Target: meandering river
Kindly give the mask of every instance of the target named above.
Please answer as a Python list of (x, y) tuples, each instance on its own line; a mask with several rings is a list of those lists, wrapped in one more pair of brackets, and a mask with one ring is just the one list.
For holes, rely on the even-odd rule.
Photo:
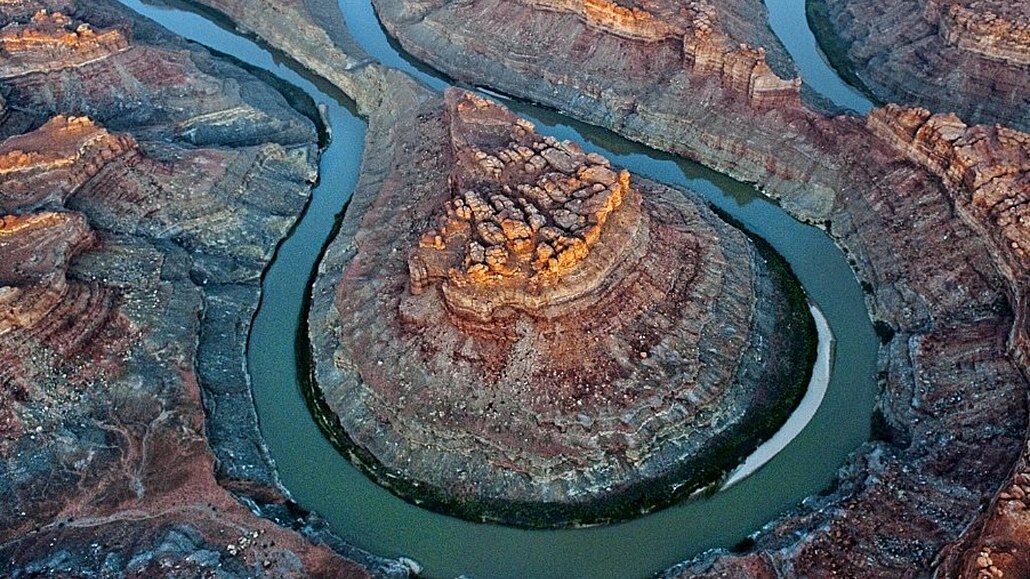
[[(253, 390), (264, 436), (285, 485), (299, 504), (324, 516), (343, 539), (381, 556), (409, 556), (422, 564), (428, 576), (531, 577), (645, 577), (711, 547), (731, 547), (770, 520), (830, 484), (849, 452), (867, 439), (875, 391), (874, 371), (877, 342), (867, 315), (862, 293), (843, 254), (821, 230), (799, 223), (751, 187), (687, 161), (632, 143), (607, 131), (584, 125), (553, 111), (510, 100), (504, 103), (534, 121), (541, 133), (576, 140), (636, 173), (701, 192), (708, 200), (769, 242), (787, 259), (836, 338), (832, 358), (828, 351), (829, 381), (812, 418), (797, 436), (777, 435), (791, 441), (755, 472), (711, 497), (696, 500), (618, 525), (572, 530), (525, 530), (471, 523), (421, 509), (390, 494), (361, 474), (322, 436), (302, 394), (304, 340), (298, 335), (311, 273), (357, 181), (365, 127), (346, 98), (331, 86), (291, 67), (263, 47), (192, 12), (120, 0), (174, 32), (267, 71), (307, 92), (316, 102), (326, 104), (334, 138), (321, 159), (321, 180), (304, 215), (280, 247), (264, 278), (262, 304), (253, 325), (248, 357)], [(384, 63), (404, 70), (438, 89), (449, 82), (407, 59), (385, 36), (367, 0), (340, 1), (348, 26), (366, 51)], [(805, 78), (828, 74), (843, 84), (821, 59), (804, 18), (804, 0), (769, 0), (773, 27), (798, 62)], [(859, 94), (828, 88), (814, 86), (839, 105), (865, 112), (869, 106)]]

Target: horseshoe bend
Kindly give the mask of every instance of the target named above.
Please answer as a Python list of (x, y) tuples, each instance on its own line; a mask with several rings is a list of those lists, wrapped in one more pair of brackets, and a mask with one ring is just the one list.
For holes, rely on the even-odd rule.
[[(371, 0), (193, 0), (160, 5), (130, 0), (0, 0), (0, 577), (400, 577), (425, 576), (542, 577), (1030, 577), (1030, 436), (1028, 432), (1030, 240), (1030, 78), (1027, 0)], [(806, 297), (819, 304), (834, 331), (831, 357), (821, 315), (811, 316)], [(824, 361), (829, 375), (824, 398), (812, 384)], [(593, 527), (527, 532), (522, 527)]]
[(779, 426), (805, 390), (815, 351), (814, 329), (802, 291), (780, 258), (719, 218), (694, 194), (674, 190), (613, 167), (599, 154), (584, 154), (578, 145), (537, 134), (533, 126), (496, 103), (450, 88), (442, 99), (432, 99), (418, 111), (418, 122), (396, 137), (392, 147), (419, 160), (416, 166), (396, 162), (375, 199), (354, 201), (338, 239), (328, 251), (320, 272), (333, 294), (316, 294), (311, 321), (318, 386), (367, 470), (398, 493), (463, 516), (518, 524), (555, 526), (608, 521), (646, 512), (713, 482)]

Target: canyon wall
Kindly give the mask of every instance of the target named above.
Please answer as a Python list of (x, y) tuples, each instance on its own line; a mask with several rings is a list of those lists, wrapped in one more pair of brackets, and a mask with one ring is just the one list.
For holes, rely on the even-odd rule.
[(109, 576), (137, 575), (317, 577), (407, 575), (407, 570), (341, 544), (287, 499), (261, 441), (244, 369), (246, 335), (259, 298), (259, 279), (275, 248), (303, 208), (317, 174), (316, 134), (312, 122), (290, 107), (281, 95), (239, 68), (175, 38), (112, 3), (0, 3), (0, 37), (8, 40), (0, 54), (0, 86), (10, 107), (0, 128), (0, 392), (0, 575)]
[(922, 0), (924, 7), (924, 15), (928, 21), (938, 26), (939, 35), (952, 46), (996, 60), (1015, 65), (1030, 66), (1030, 8), (1025, 3), (1000, 0), (974, 2), (970, 0)]
[[(871, 315), (888, 327), (879, 358), (883, 428), (879, 438), (859, 448), (842, 471), (835, 491), (812, 498), (753, 537), (757, 546), (739, 557), (719, 550), (669, 570), (667, 575), (749, 576), (842, 574), (852, 576), (930, 573), (942, 549), (968, 529), (982, 503), (989, 502), (1022, 449), (1026, 434), (1025, 365), (1009, 356), (1014, 322), (1007, 279), (997, 268), (999, 249), (956, 214), (953, 195), (936, 175), (872, 133), (860, 119), (816, 116), (798, 107), (776, 107), (759, 113), (727, 96), (715, 74), (683, 77), (683, 51), (670, 41), (639, 43), (649, 50), (631, 50), (633, 40), (601, 32), (553, 11), (528, 11), (519, 3), (474, 3), (450, 12), (439, 3), (377, 2), (380, 18), (410, 53), (460, 79), (545, 103), (659, 148), (679, 153), (763, 186), (798, 217), (823, 223), (848, 253), (868, 290)], [(890, 30), (901, 60), (888, 61), (880, 72), (909, 80), (919, 98), (951, 103), (954, 94), (979, 95), (966, 99), (961, 117), (974, 122), (1007, 117), (1017, 129), (1025, 125), (1024, 112), (1025, 75), (992, 65), (938, 67), (944, 85), (927, 82), (929, 67), (898, 73), (918, 58), (939, 64), (949, 62), (933, 44), (924, 51), (908, 46), (914, 39), (934, 37), (915, 3), (852, 3), (853, 23), (870, 34)], [(324, 56), (287, 36), (261, 12), (262, 0), (222, 3), (226, 12), (317, 72)], [(376, 190), (391, 170), (382, 142), (391, 129), (372, 124), (360, 188)], [(721, 2), (720, 7), (733, 14), (763, 13), (754, 2)], [(318, 29), (318, 24), (297, 10), (289, 18), (299, 28)], [(592, 53), (568, 48), (573, 41), (594, 48)], [(745, 43), (755, 36), (730, 34)], [(350, 79), (337, 83), (348, 91)], [(351, 210), (368, 210), (361, 202)]]
[(941, 180), (963, 222), (980, 235), (992, 241), (996, 265), (1008, 281), (1009, 295), (1016, 317), (1010, 342), (1015, 356), (1025, 366), (1030, 366), (1030, 323), (1027, 319), (1027, 290), (1030, 286), (1030, 135), (1000, 126), (968, 126), (953, 114), (932, 114), (927, 110), (889, 105), (871, 112), (867, 124), (871, 131), (914, 162), (926, 168)]
[(1030, 131), (1030, 13), (1026, 2), (949, 0), (815, 0), (810, 3), (809, 17), (821, 46), (835, 67), (883, 102), (922, 107), (932, 111), (953, 112), (970, 124), (1001, 124), (1022, 131)]

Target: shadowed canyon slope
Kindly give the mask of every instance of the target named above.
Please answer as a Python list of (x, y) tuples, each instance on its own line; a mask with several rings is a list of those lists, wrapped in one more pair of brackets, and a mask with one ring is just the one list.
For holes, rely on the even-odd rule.
[(1003, 124), (1022, 131), (1030, 131), (1030, 3), (1020, 0), (812, 0), (809, 4), (810, 16), (820, 43), (835, 65), (882, 101), (922, 107), (941, 112), (953, 112), (971, 124)]
[[(667, 571), (667, 576), (890, 576), (941, 573), (1020, 575), (1027, 567), (1026, 388), (1027, 384), (1026, 135), (972, 114), (947, 115), (951, 107), (927, 102), (931, 109), (885, 107), (866, 119), (824, 116), (765, 27), (762, 6), (746, 0), (690, 3), (680, 12), (671, 2), (535, 1), (412, 2), (381, 0), (376, 7), (406, 50), (457, 78), (532, 99), (759, 184), (799, 218), (822, 224), (850, 255), (882, 334), (878, 438), (856, 450), (833, 488), (755, 533), (753, 548), (739, 555), (716, 550)], [(32, 135), (3, 151), (28, 166), (27, 183), (112, 155), (172, 162), (169, 183), (184, 169), (219, 201), (192, 212), (188, 202), (163, 213), (145, 202), (154, 191), (127, 169), (121, 182), (131, 201), (118, 205), (105, 187), (90, 187), (106, 170), (78, 185), (16, 192), (2, 224), (19, 267), (2, 267), (3, 301), (31, 300), (31, 307), (8, 308), (6, 334), (47, 344), (18, 349), (10, 362), (35, 380), (0, 407), (0, 429), (11, 432), (9, 505), (32, 505), (48, 487), (104, 489), (60, 500), (50, 512), (7, 510), (5, 528), (36, 532), (4, 542), (4, 555), (17, 552), (19, 569), (47, 571), (59, 565), (149, 570), (195, 551), (203, 556), (183, 563), (243, 576), (290, 561), (297, 575), (363, 572), (338, 556), (250, 514), (225, 492), (224, 485), (255, 499), (268, 512), (286, 513), (253, 437), (218, 430), (226, 413), (251, 414), (240, 358), (261, 264), (299, 206), (277, 208), (227, 193), (206, 171), (234, 157), (235, 179), (250, 166), (281, 167), (270, 180), (299, 193), (311, 177), (311, 128), (250, 78), (201, 53), (101, 41), (117, 19), (103, 13), (90, 21), (68, 1), (49, 4), (91, 24), (92, 32), (69, 23), (50, 48), (96, 81), (81, 83), (38, 69), (52, 58), (25, 61), (32, 74), (3, 79), (3, 137), (82, 126), (72, 131), (107, 131), (81, 158), (62, 157), (62, 146), (32, 153)], [(335, 5), (318, 0), (211, 0), (206, 2), (352, 95), (370, 122), (362, 175), (351, 211), (363, 215), (393, 171), (432, 166), (436, 159), (404, 159), (410, 168), (393, 166), (390, 146), (432, 95), (403, 74), (377, 66), (350, 43)], [(41, 2), (0, 3), (16, 46)], [(117, 520), (126, 534), (111, 541), (135, 546), (86, 556), (86, 545)], [(280, 216), (271, 233), (221, 207), (229, 204)], [(64, 308), (93, 312), (86, 326), (37, 321)], [(976, 55), (1012, 53), (1011, 43), (962, 40)], [(275, 145), (288, 152), (279, 163), (255, 163), (253, 155)], [(50, 541), (84, 538), (70, 562)], [(139, 87), (164, 86), (167, 78), (183, 83), (153, 99)], [(235, 232), (250, 227), (260, 232), (254, 245), (238, 244)], [(205, 401), (215, 464), (205, 443), (201, 395)], [(90, 40), (81, 51), (62, 48), (71, 33)], [(411, 233), (414, 244), (437, 223), (429, 218)], [(182, 192), (160, 177), (160, 196)], [(177, 515), (201, 500), (215, 508)], [(107, 62), (141, 80), (127, 83)], [(204, 228), (211, 213), (229, 225)], [(191, 63), (208, 72), (194, 85)], [(1028, 109), (1000, 104), (993, 115)], [(276, 535), (274, 548), (261, 540), (260, 530)], [(998, 87), (1020, 81), (998, 72)], [(243, 532), (259, 531), (259, 550)], [(406, 252), (397, 274), (409, 275)], [(136, 27), (128, 44), (144, 44)], [(347, 553), (377, 571), (377, 562)], [(40, 419), (67, 426), (51, 431)], [(203, 84), (210, 76), (234, 82)], [(430, 234), (425, 249), (440, 245)]]
[(316, 176), (316, 134), (312, 122), (290, 107), (281, 95), (230, 63), (177, 40), (112, 3), (8, 2), (0, 6), (0, 86), (4, 99), (0, 147), (0, 396), (0, 574), (7, 576), (215, 576), (338, 577), (390, 573), (390, 565), (346, 548), (346, 557), (325, 545), (321, 523), (296, 510), (280, 491), (274, 469), (261, 444), (244, 369), (244, 350), (249, 323), (257, 304), (260, 276), (275, 248), (304, 206)]

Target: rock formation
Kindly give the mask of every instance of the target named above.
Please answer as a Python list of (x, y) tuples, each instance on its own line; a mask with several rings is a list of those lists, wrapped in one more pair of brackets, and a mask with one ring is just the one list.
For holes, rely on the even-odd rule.
[(609, 0), (525, 0), (526, 3), (536, 8), (576, 14), (589, 26), (612, 32), (626, 38), (652, 42), (681, 37), (683, 33), (679, 28), (664, 21), (646, 10), (633, 6), (624, 6)]
[[(315, 175), (316, 135), (311, 122), (288, 106), (281, 95), (240, 69), (137, 19), (113, 2), (81, 3), (0, 2), (0, 84), (9, 107), (0, 131), (0, 273), (0, 498), (0, 576), (245, 576), (328, 577), (400, 574), (404, 571), (344, 545), (345, 556), (324, 545), (326, 535), (285, 499), (262, 445), (245, 379), (226, 370), (243, 367), (245, 336), (258, 299), (257, 281), (275, 246), (302, 209)], [(235, 399), (213, 389), (238, 380)]]
[[(640, 200), (630, 189), (628, 172), (615, 173), (605, 159), (584, 153), (574, 142), (559, 143), (552, 137), (538, 137), (529, 123), (521, 119), (507, 124), (508, 111), (468, 92), (460, 97), (450, 93), (447, 111), (451, 113), (451, 139), (458, 169), (450, 185), (455, 194), (447, 201), (435, 227), (424, 232), (408, 263), (412, 292), (419, 293), (436, 280), (445, 280), (443, 296), (449, 310), (489, 322), (497, 308), (536, 312), (596, 289), (620, 262), (632, 233), (621, 239), (607, 239), (598, 251), (602, 231), (610, 215), (622, 205), (624, 197), (632, 195), (637, 206)], [(638, 207), (620, 213), (620, 228), (634, 233), (641, 227)]]
[[(842, 471), (835, 491), (807, 502), (754, 537), (754, 551), (737, 557), (719, 550), (667, 571), (669, 575), (745, 576), (842, 574), (846, 576), (928, 574), (941, 550), (967, 530), (982, 502), (990, 499), (1019, 453), (1026, 434), (1026, 362), (1018, 362), (1023, 347), (1011, 342), (1016, 316), (1025, 316), (1025, 306), (1008, 299), (1018, 293), (1003, 273), (1007, 257), (997, 234), (984, 235), (955, 212), (955, 194), (932, 172), (874, 134), (857, 118), (828, 118), (796, 106), (776, 106), (761, 114), (727, 98), (716, 75), (679, 76), (684, 60), (671, 41), (642, 43), (586, 26), (578, 15), (526, 10), (523, 3), (405, 3), (379, 1), (378, 14), (410, 53), (458, 78), (542, 102), (657, 147), (685, 155), (758, 184), (801, 218), (826, 223), (835, 239), (848, 250), (860, 278), (867, 282), (871, 315), (896, 332), (886, 337), (880, 357), (884, 438), (860, 447)], [(942, 99), (994, 85), (998, 89), (978, 102), (978, 113), (1007, 117), (1028, 107), (1010, 100), (1026, 77), (984, 64), (943, 75), (946, 84), (920, 93)], [(278, 34), (254, 7), (264, 0), (242, 0), (225, 7), (226, 12), (317, 71), (321, 54)], [(760, 32), (730, 15), (761, 13), (756, 3), (720, 1), (719, 24), (728, 38), (766, 48), (771, 67), (784, 77), (783, 50), (757, 39)], [(921, 11), (899, 1), (878, 28), (924, 39)], [(377, 157), (366, 157), (371, 172), (389, 172)], [(291, 16), (298, 26), (319, 27), (297, 11)], [(925, 60), (937, 60), (942, 51), (932, 48), (918, 53)], [(914, 59), (917, 53), (902, 46), (898, 54)], [(860, 3), (883, 12), (885, 3)], [(592, 51), (571, 51), (575, 43)], [(645, 9), (658, 15), (653, 2)]]
[[(311, 320), (319, 388), (370, 474), (400, 494), (471, 518), (550, 526), (611, 520), (652, 510), (707, 483), (736, 464), (717, 455), (729, 447), (738, 459), (785, 419), (807, 384), (814, 336), (804, 299), (779, 258), (760, 252), (744, 235), (718, 219), (694, 194), (684, 195), (610, 167), (605, 159), (536, 133), (531, 125), (497, 104), (455, 89), (419, 110), (420, 123), (394, 138), (394, 167), (375, 199), (361, 200), (323, 260)], [(400, 150), (421, 161), (409, 168)], [(394, 249), (411, 245), (406, 259)]]
[(129, 42), (124, 33), (116, 29), (95, 30), (88, 23), (77, 23), (63, 13), (50, 13), (42, 8), (26, 24), (10, 23), (0, 31), (0, 75), (11, 77), (36, 72), (42, 72), (81, 65), (129, 48)]
[(1030, 365), (1030, 322), (1025, 317), (1027, 310), (1027, 289), (1030, 285), (1030, 135), (1001, 126), (967, 126), (954, 114), (932, 114), (925, 109), (904, 108), (891, 105), (870, 113), (868, 124), (871, 131), (916, 163), (926, 168), (939, 178), (950, 195), (957, 213), (968, 226), (993, 242), (998, 251), (997, 266), (1007, 279), (1016, 316), (1011, 341), (1014, 353), (1026, 365)]
[(9, 138), (0, 145), (0, 185), (5, 193), (0, 202), (0, 210), (11, 211), (16, 208), (31, 208), (42, 205), (62, 204), (67, 196), (92, 178), (111, 160), (122, 155), (139, 153), (137, 145), (131, 137), (112, 135), (86, 117), (69, 117), (58, 115), (34, 132)]
[[(433, 19), (440, 2), (405, 2), (402, 7), (378, 2), (379, 14), (412, 54), (462, 79), (532, 98), (654, 146), (694, 158), (723, 171), (758, 183), (798, 217), (826, 224), (835, 240), (847, 251), (869, 292), (870, 315), (891, 328), (879, 356), (883, 428), (878, 439), (858, 448), (828, 495), (814, 497), (754, 535), (755, 548), (740, 556), (717, 550), (668, 571), (667, 575), (759, 577), (781, 575), (901, 576), (931, 574), (944, 547), (968, 530), (967, 539), (984, 527), (969, 525), (995, 492), (1019, 483), (1009, 472), (1026, 438), (1026, 364), (1010, 354), (1014, 315), (1025, 316), (1025, 306), (1006, 299), (1015, 292), (1003, 274), (1005, 251), (957, 214), (953, 195), (934, 174), (870, 132), (863, 120), (831, 118), (781, 106), (756, 115), (725, 98), (714, 74), (697, 81), (676, 76), (663, 85), (663, 71), (681, 69), (683, 60), (670, 41), (651, 43), (642, 52), (571, 26), (556, 27), (554, 17), (524, 12), (519, 2), (491, 5), (490, 12), (472, 13), (478, 3), (464, 3), (454, 22)], [(257, 0), (205, 0), (353, 96), (371, 121), (362, 177), (351, 211), (363, 212), (394, 167), (385, 141), (395, 132), (392, 123), (407, 123), (427, 92), (405, 76), (360, 60), (363, 56), (327, 39), (339, 34), (343, 19), (329, 12), (313, 16), (304, 3)], [(1012, 96), (1026, 95), (1024, 74), (980, 60), (970, 67), (934, 43), (939, 36), (926, 22), (917, 2), (849, 2), (854, 26), (864, 39), (889, 30), (867, 54), (886, 57), (871, 71), (904, 80), (912, 94), (941, 103), (954, 102), (953, 95), (980, 95), (959, 117), (972, 122), (1006, 118), (1025, 131), (1025, 118), (1011, 116), (1028, 108)], [(766, 48), (768, 63), (783, 79), (792, 75), (783, 51), (760, 24), (763, 7), (750, 1), (719, 2), (719, 24), (728, 38)], [(1014, 539), (1002, 537), (1005, 554), (990, 533), (983, 535), (991, 551), (979, 566), (984, 549), (964, 540), (952, 545), (967, 570), (999, 568), (1021, 556), (1018, 517), (989, 522), (985, 528), (1010, 530)], [(470, 33), (477, 50), (454, 49), (467, 41), (465, 27), (496, 20), (510, 43), (488, 59), (477, 55), (498, 40), (480, 29)], [(571, 40), (596, 49), (586, 61), (567, 58), (560, 50)], [(330, 249), (329, 259), (341, 259), (356, 248), (340, 243)], [(398, 22), (427, 17), (424, 25), (402, 30)], [(546, 69), (541, 62), (571, 63), (567, 70)], [(341, 235), (352, 235), (358, 224), (347, 222)], [(397, 266), (406, 280), (406, 254)], [(413, 245), (425, 228), (412, 232)]]
[(1030, 66), (1030, 8), (1025, 3), (1000, 0), (923, 0), (925, 17), (929, 22), (937, 24), (940, 36), (951, 45), (963, 50), (979, 54), (987, 58), (1015, 65)]
[(1030, 131), (1030, 12), (1026, 2), (953, 0), (817, 0), (810, 16), (821, 45), (839, 70), (845, 70), (855, 83), (860, 83), (882, 101), (924, 107), (934, 111), (951, 111), (968, 122), (988, 125), (998, 123), (1023, 131)]

